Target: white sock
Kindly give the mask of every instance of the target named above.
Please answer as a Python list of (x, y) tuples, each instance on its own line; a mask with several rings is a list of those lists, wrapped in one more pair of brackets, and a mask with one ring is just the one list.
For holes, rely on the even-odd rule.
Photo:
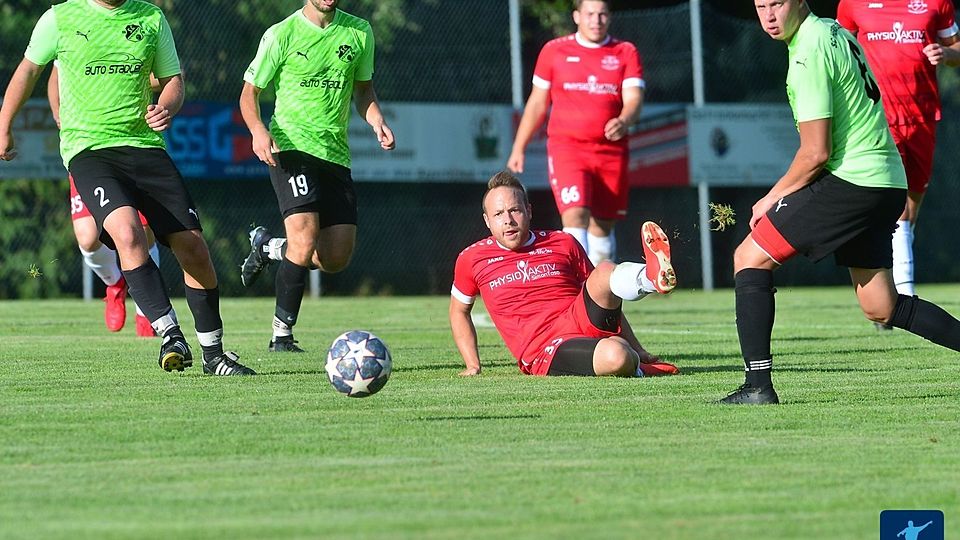
[(647, 265), (639, 263), (625, 262), (617, 265), (611, 274), (609, 282), (611, 292), (620, 298), (627, 301), (639, 300), (648, 294), (656, 291), (654, 283), (647, 278), (645, 270)]
[(175, 326), (179, 326), (179, 325), (175, 311), (172, 309), (165, 315), (156, 320), (151, 322), (151, 325), (159, 336), (164, 336), (168, 330)]
[(587, 229), (583, 228), (569, 227), (565, 227), (561, 230), (573, 236), (581, 245), (584, 249), (586, 251), (589, 253), (589, 246)]
[(271, 238), (263, 249), (267, 254), (269, 259), (277, 261), (282, 261), (283, 259), (282, 247), (286, 242), (286, 238)]
[(111, 286), (117, 283), (121, 279), (122, 274), (118, 265), (116, 252), (105, 245), (102, 244), (95, 252), (90, 252), (80, 249), (84, 262), (107, 286)]
[(274, 315), (273, 324), (273, 338), (283, 337), (287, 337), (292, 336), (292, 328), (283, 321), (275, 316)]
[(612, 234), (608, 236), (598, 236), (588, 233), (588, 257), (595, 266), (605, 260), (612, 260), (614, 243)]
[[(159, 257), (159, 250), (158, 246), (155, 242), (148, 250), (148, 252), (151, 258), (159, 269), (160, 262)], [(135, 304), (136, 310), (136, 314), (142, 317), (144, 314), (139, 305)]]
[(900, 220), (893, 236), (892, 244), (893, 250), (893, 266), (892, 273), (898, 293), (910, 296), (914, 296), (914, 270), (912, 245), (914, 236), (911, 224), (908, 220)]
[(196, 331), (196, 334), (201, 347), (210, 347), (219, 345), (222, 343), (223, 329), (221, 328), (210, 332), (202, 332)]

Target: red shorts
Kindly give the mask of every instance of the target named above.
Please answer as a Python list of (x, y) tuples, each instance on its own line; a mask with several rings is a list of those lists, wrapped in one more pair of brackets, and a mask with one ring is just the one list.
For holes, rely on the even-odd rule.
[(584, 296), (586, 289), (584, 288), (565, 310), (556, 316), (552, 324), (544, 329), (540, 334), (543, 338), (533, 342), (526, 348), (522, 357), (517, 363), (522, 373), (533, 375), (546, 376), (558, 347), (565, 341), (574, 338), (604, 338), (620, 334), (620, 328), (612, 332), (599, 329), (591, 321), (588, 315)]
[(555, 141), (548, 138), (547, 149), (549, 178), (558, 211), (562, 214), (567, 208), (582, 207), (589, 208), (593, 217), (605, 220), (619, 220), (626, 218), (629, 190), (627, 175), (628, 167), (628, 146), (624, 144), (606, 144), (566, 141)]
[[(72, 175), (68, 175), (70, 190), (70, 197), (71, 217), (73, 221), (86, 217), (93, 217), (82, 200), (75, 186)], [(144, 215), (138, 212), (139, 217), (142, 225), (146, 227), (148, 223)]]
[(902, 125), (891, 125), (890, 129), (902, 159), (907, 177), (909, 192), (924, 193), (927, 189), (931, 176), (934, 151), (936, 139), (936, 122)]

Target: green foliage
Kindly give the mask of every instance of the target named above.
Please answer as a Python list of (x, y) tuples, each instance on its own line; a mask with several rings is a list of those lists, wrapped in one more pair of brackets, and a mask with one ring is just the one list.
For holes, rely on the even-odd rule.
[(573, 0), (523, 0), (522, 7), (526, 13), (538, 21), (543, 28), (547, 28), (555, 36), (559, 36), (571, 33), (574, 28), (574, 24), (572, 20)]
[(70, 271), (61, 259), (66, 254), (75, 254), (77, 249), (70, 221), (68, 198), (69, 188), (66, 181), (11, 180), (0, 182), (0, 259), (0, 298), (49, 298), (59, 296), (64, 285), (69, 281)]

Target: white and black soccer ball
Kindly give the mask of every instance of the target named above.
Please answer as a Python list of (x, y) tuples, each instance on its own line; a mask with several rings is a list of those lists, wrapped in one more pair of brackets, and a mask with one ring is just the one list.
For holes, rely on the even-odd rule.
[(325, 368), (329, 381), (337, 391), (350, 397), (366, 397), (375, 393), (382, 389), (389, 379), (392, 369), (392, 360), (389, 350), (382, 340), (368, 331), (352, 330), (342, 334), (335, 339), (328, 351)]

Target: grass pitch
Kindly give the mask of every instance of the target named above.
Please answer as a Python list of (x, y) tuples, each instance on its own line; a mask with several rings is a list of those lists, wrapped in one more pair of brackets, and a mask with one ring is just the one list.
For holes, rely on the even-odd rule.
[[(948, 538), (960, 535), (960, 356), (901, 331), (879, 333), (860, 316), (850, 289), (780, 288), (774, 337), (775, 379), (783, 404), (775, 407), (725, 407), (711, 403), (743, 381), (731, 290), (710, 293), (683, 291), (626, 305), (626, 312), (646, 348), (682, 366), (682, 376), (652, 379), (533, 378), (520, 375), (492, 327), (479, 327), (484, 373), (478, 378), (459, 378), (461, 363), (448, 333), (446, 297), (306, 299), (296, 334), (308, 355), (267, 355), (273, 299), (223, 300), (227, 345), (260, 374), (251, 378), (203, 377), (199, 364), (182, 374), (165, 373), (155, 364), (158, 341), (134, 338), (131, 313), (124, 332), (109, 335), (102, 325), (102, 303), (73, 301), (0, 302), (0, 538), (520, 538), (877, 539), (881, 509), (942, 509)], [(327, 345), (340, 331), (370, 329), (386, 341), (394, 356), (393, 378), (378, 395), (352, 400), (336, 393), (326, 382), (322, 361)], [(960, 286), (921, 286), (923, 295), (960, 315)], [(187, 329), (193, 325), (183, 300), (174, 303)]]

